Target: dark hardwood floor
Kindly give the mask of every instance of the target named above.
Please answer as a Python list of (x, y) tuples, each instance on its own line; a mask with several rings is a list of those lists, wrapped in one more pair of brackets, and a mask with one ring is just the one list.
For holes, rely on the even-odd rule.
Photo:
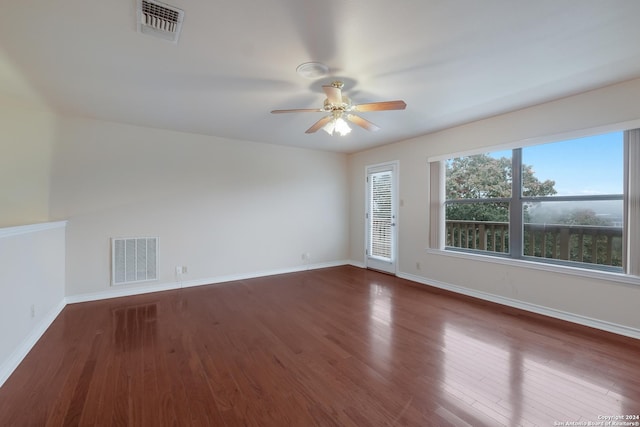
[(0, 426), (376, 426), (553, 426), (565, 421), (600, 422), (602, 417), (640, 414), (640, 341), (449, 293), (379, 273), (346, 266), (67, 306), (0, 391)]

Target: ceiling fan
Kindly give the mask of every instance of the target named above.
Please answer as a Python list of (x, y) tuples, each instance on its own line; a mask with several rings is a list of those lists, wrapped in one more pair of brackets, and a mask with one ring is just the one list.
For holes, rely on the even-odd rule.
[(312, 109), (294, 109), (274, 110), (270, 112), (276, 114), (283, 113), (306, 112), (323, 112), (329, 114), (319, 120), (306, 130), (308, 134), (313, 133), (322, 128), (331, 135), (338, 133), (343, 136), (349, 133), (351, 130), (345, 119), (369, 131), (376, 131), (380, 129), (377, 125), (353, 113), (358, 112), (380, 111), (387, 110), (402, 110), (406, 108), (406, 103), (401, 100), (390, 101), (359, 104), (352, 104), (351, 100), (346, 96), (342, 95), (343, 82), (339, 81), (335, 81), (330, 85), (323, 85), (322, 87), (327, 97), (322, 108)]

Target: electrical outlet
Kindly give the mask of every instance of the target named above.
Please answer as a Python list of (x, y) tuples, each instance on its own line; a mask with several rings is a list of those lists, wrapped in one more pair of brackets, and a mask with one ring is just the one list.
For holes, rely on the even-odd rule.
[(420, 262), (416, 262), (416, 270), (421, 270), (421, 266)]
[(182, 273), (182, 266), (176, 266), (175, 268), (175, 272), (177, 276), (180, 276)]
[(182, 266), (181, 270), (182, 274), (187, 274), (188, 272), (187, 266)]
[(30, 314), (31, 318), (34, 318), (35, 316), (35, 305), (33, 304), (31, 304), (30, 309)]

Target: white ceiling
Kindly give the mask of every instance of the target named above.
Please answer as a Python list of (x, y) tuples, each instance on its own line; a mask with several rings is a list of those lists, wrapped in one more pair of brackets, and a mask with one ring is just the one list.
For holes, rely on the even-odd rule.
[[(640, 0), (401, 0), (394, 2), (378, 0), (232, 0), (165, 0), (186, 12), (180, 42), (174, 44), (136, 32), (136, 0), (21, 0), (3, 2), (0, 18), (0, 91), (11, 98), (43, 104), (61, 113), (146, 126), (253, 141), (343, 152), (352, 152), (401, 140), (640, 76)], [(321, 131), (311, 135), (304, 133), (323, 113), (269, 114), (272, 109), (321, 107), (324, 97), (320, 86), (338, 78), (345, 82), (344, 93), (358, 103), (403, 99), (407, 104), (407, 110), (360, 113), (383, 129), (375, 133), (356, 128), (346, 137), (332, 137)], [(307, 61), (320, 61), (330, 66), (331, 76), (311, 81), (296, 74), (296, 66)]]

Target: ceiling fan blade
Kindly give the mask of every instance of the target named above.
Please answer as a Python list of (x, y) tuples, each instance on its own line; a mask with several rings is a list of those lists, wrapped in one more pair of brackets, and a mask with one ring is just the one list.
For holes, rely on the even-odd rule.
[(281, 110), (273, 110), (270, 112), (274, 114), (285, 113), (306, 112), (321, 112), (324, 110), (320, 109), (283, 109)]
[(323, 85), (322, 87), (327, 97), (328, 101), (332, 104), (340, 104), (344, 101), (342, 99), (341, 88), (337, 87), (333, 85)]
[(369, 103), (356, 105), (351, 109), (354, 111), (363, 112), (372, 111), (395, 110), (402, 110), (406, 108), (406, 103), (400, 99), (395, 101), (390, 101)]
[(313, 133), (325, 126), (325, 125), (331, 121), (333, 117), (331, 115), (324, 117), (319, 120), (310, 127), (305, 133), (309, 133), (307, 134)]
[(356, 115), (351, 114), (347, 114), (346, 118), (353, 123), (369, 131), (377, 131), (381, 129), (376, 125), (369, 121), (363, 118)]

